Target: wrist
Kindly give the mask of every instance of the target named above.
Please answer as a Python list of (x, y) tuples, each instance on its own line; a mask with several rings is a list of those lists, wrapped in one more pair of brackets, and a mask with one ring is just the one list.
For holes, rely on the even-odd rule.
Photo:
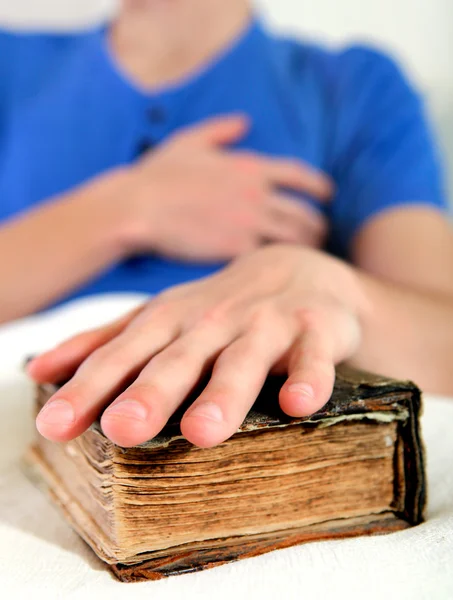
[(118, 168), (102, 176), (92, 183), (90, 191), (92, 205), (92, 210), (102, 224), (102, 234), (107, 243), (112, 246), (119, 259), (129, 256), (138, 250), (140, 246), (140, 240), (144, 238), (141, 232), (143, 225), (135, 211), (132, 199), (136, 193), (138, 183), (132, 168)]

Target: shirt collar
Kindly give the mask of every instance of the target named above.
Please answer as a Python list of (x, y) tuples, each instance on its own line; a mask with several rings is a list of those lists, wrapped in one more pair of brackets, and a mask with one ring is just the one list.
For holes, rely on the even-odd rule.
[(245, 30), (225, 49), (201, 68), (177, 82), (165, 87), (148, 90), (141, 88), (134, 82), (120, 69), (110, 51), (108, 41), (108, 27), (103, 27), (95, 31), (89, 42), (92, 46), (91, 63), (98, 77), (101, 77), (109, 93), (119, 94), (129, 101), (145, 106), (157, 101), (168, 106), (204, 90), (211, 90), (216, 88), (220, 82), (230, 83), (236, 80), (248, 79), (250, 70), (257, 67), (257, 62), (262, 61), (263, 49), (269, 38), (258, 18), (253, 18)]

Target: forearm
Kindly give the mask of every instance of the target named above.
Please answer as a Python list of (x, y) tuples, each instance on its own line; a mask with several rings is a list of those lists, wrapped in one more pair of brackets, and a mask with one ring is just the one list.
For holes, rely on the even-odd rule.
[(355, 366), (396, 377), (413, 380), (425, 390), (434, 393), (453, 395), (453, 370), (451, 362), (453, 355), (453, 296), (417, 291), (372, 277), (358, 270), (357, 272), (365, 298), (364, 308), (361, 315), (363, 334), (362, 343), (358, 352), (352, 362)]
[(123, 215), (115, 208), (114, 198), (118, 191), (121, 174), (102, 178), (62, 197), (54, 199), (4, 224), (0, 229), (0, 279), (1, 283), (0, 322), (11, 320), (36, 311), (59, 299), (90, 279), (122, 257), (125, 251), (121, 236)]

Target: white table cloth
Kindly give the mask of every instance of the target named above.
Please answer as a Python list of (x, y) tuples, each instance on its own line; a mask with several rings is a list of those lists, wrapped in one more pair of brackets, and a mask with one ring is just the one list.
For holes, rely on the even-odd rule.
[(110, 319), (134, 306), (140, 297), (107, 297), (83, 301), (45, 315), (28, 319), (0, 328), (0, 599), (55, 598), (137, 599), (141, 598), (191, 600), (226, 598), (251, 600), (265, 598), (325, 599), (330, 598), (367, 599), (453, 599), (453, 399), (426, 397), (423, 427), (428, 453), (429, 499), (427, 522), (419, 527), (386, 536), (309, 544), (273, 553), (200, 573), (181, 576), (162, 581), (128, 585), (117, 582), (91, 551), (66, 524), (47, 500), (25, 477), (20, 468), (20, 458), (34, 434), (31, 412), (32, 402), (31, 385), (21, 373), (20, 365), (25, 356), (50, 346), (74, 332)]

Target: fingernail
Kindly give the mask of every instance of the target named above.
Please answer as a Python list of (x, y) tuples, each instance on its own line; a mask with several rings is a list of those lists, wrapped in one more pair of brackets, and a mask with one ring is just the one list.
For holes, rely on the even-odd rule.
[(46, 404), (40, 412), (37, 418), (39, 422), (48, 425), (69, 425), (75, 421), (75, 412), (73, 406), (65, 400), (53, 400)]
[(288, 392), (299, 396), (299, 398), (302, 402), (305, 400), (309, 401), (313, 401), (315, 397), (315, 393), (313, 388), (311, 385), (303, 383), (296, 383), (298, 384), (293, 384), (288, 387)]
[(218, 405), (212, 402), (208, 402), (197, 406), (189, 412), (187, 416), (192, 417), (199, 417), (206, 418), (212, 421), (220, 423), (224, 420), (222, 411)]
[(130, 419), (145, 421), (148, 416), (148, 411), (144, 404), (135, 400), (123, 400), (107, 409), (103, 416)]

